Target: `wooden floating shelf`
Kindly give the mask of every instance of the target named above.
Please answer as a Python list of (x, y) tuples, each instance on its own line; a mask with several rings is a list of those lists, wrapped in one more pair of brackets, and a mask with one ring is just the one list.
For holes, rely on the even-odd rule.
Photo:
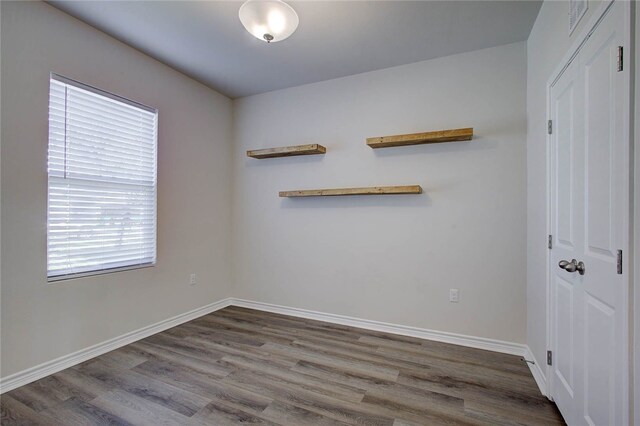
[(410, 185), (408, 186), (384, 186), (372, 187), (350, 188), (328, 189), (301, 190), (287, 191), (278, 192), (280, 197), (305, 197), (328, 196), (341, 196), (364, 195), (386, 195), (409, 194), (422, 194), (422, 187), (418, 185)]
[(374, 149), (379, 148), (413, 145), (424, 144), (438, 143), (456, 141), (467, 141), (472, 139), (473, 135), (473, 128), (463, 128), (459, 129), (455, 129), (420, 133), (379, 137), (367, 138), (367, 145)]
[(258, 159), (293, 156), (308, 155), (325, 154), (327, 149), (323, 146), (318, 144), (308, 144), (306, 145), (290, 146), (256, 150), (251, 150), (247, 151), (247, 156)]

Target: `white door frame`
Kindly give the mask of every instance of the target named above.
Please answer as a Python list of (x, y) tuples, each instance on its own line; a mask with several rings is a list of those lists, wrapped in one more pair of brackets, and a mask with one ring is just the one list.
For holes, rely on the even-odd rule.
[[(632, 420), (636, 425), (640, 424), (640, 380), (640, 265), (640, 224), (636, 221), (634, 224), (635, 231), (634, 246), (634, 292), (635, 296), (634, 301), (633, 315), (634, 321), (634, 347), (633, 351), (634, 355), (634, 401), (632, 405), (636, 407), (632, 413), (633, 417)], [(635, 110), (634, 125), (635, 156), (634, 175), (635, 173), (634, 190), (634, 214), (637, 215), (640, 210), (640, 147), (637, 142), (640, 137), (640, 79), (635, 79), (635, 99), (634, 106)], [(633, 66), (634, 76), (640, 69), (640, 8), (635, 2), (632, 8), (632, 18), (635, 24), (635, 47), (634, 52), (635, 60)]]
[[(609, 0), (599, 6), (562, 59), (547, 82), (547, 120), (551, 120), (551, 88), (576, 56), (591, 34), (596, 28), (605, 14), (616, 0)], [(623, 246), (623, 264), (627, 271), (631, 271), (630, 267), (633, 262), (632, 252), (633, 230), (633, 209), (631, 192), (633, 187), (633, 158), (630, 154), (626, 172), (628, 179), (626, 191), (627, 214), (625, 219), (628, 230)], [(546, 258), (546, 338), (547, 348), (552, 348), (553, 334), (551, 323), (551, 270), (551, 254), (548, 250)], [(631, 2), (617, 0), (624, 8), (625, 27), (623, 33), (625, 50), (624, 55), (625, 67), (633, 67), (631, 60), (632, 56), (631, 29), (632, 18), (631, 9)], [(624, 119), (625, 125), (624, 134), (632, 154), (633, 140), (633, 134), (631, 130), (633, 121), (630, 115), (632, 98), (631, 93), (631, 71), (625, 80), (625, 98)], [(547, 233), (551, 236), (551, 177), (552, 169), (549, 159), (551, 155), (551, 135), (547, 135), (546, 146), (546, 223)], [(629, 356), (626, 371), (627, 384), (623, 397), (624, 405), (634, 409), (629, 403), (629, 392), (630, 368), (634, 356)], [(547, 396), (551, 397), (551, 369), (545, 362), (546, 392)], [(629, 272), (626, 281), (628, 295), (631, 295), (630, 289), (633, 281)], [(629, 311), (629, 307), (625, 304), (623, 314), (632, 321)], [(628, 424), (630, 412), (625, 415)], [(627, 345), (632, 344), (628, 340)], [(640, 413), (635, 413), (637, 417)]]

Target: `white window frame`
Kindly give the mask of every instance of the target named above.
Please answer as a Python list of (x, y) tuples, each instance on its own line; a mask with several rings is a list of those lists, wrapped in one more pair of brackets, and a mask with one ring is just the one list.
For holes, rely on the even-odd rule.
[[(50, 82), (53, 80), (105, 97), (130, 106), (155, 114), (156, 118), (154, 133), (153, 137), (155, 146), (153, 162), (153, 166), (155, 173), (153, 204), (154, 227), (155, 249), (152, 262), (138, 263), (110, 268), (103, 268), (92, 270), (62, 274), (50, 275), (49, 266), (49, 204), (50, 200), (49, 185), (49, 170), (47, 173), (48, 178), (47, 201), (47, 281), (52, 282), (91, 276), (152, 267), (156, 265), (157, 261), (157, 181), (158, 127), (158, 109), (146, 105), (100, 89), (74, 80), (55, 73), (50, 73)], [(48, 127), (48, 136), (47, 143), (48, 149), (50, 144), (50, 128)], [(48, 121), (50, 116), (48, 112)]]

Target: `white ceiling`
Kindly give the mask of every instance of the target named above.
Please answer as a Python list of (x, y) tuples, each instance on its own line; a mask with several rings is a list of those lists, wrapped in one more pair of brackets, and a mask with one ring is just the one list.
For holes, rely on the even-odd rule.
[(541, 1), (288, 1), (298, 14), (300, 21), (298, 29), (289, 39), (269, 45), (255, 38), (245, 31), (237, 16), (241, 1), (82, 1), (52, 0), (50, 4), (84, 21), (232, 98), (240, 97), (474, 50), (521, 41), (527, 39), (540, 7)]

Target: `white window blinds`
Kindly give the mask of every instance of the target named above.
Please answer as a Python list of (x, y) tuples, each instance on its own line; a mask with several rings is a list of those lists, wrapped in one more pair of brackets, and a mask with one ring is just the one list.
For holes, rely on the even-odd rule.
[(156, 260), (156, 191), (157, 111), (139, 104), (53, 74), (50, 83), (49, 117), (47, 258), (49, 281), (127, 268), (154, 265)]

